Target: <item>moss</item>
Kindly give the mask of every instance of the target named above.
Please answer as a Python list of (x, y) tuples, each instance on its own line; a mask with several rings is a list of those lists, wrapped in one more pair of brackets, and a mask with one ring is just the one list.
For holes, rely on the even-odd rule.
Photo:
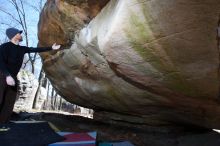
[(144, 15), (146, 19), (145, 21), (143, 20), (133, 12), (131, 12), (130, 23), (130, 28), (126, 30), (125, 31), (131, 45), (135, 52), (137, 52), (146, 62), (150, 62), (151, 65), (156, 69), (162, 73), (165, 79), (163, 82), (167, 84), (165, 85), (169, 88), (179, 92), (181, 92), (187, 95), (193, 95), (194, 90), (193, 92), (192, 88), (182, 76), (178, 70), (175, 66), (175, 65), (172, 60), (172, 64), (168, 64), (169, 60), (166, 58), (159, 55), (160, 54), (156, 48), (150, 47), (146, 45), (148, 43), (156, 39), (153, 34), (152, 30), (153, 30), (148, 23), (152, 21), (153, 20), (149, 14), (147, 14), (147, 12), (146, 8), (143, 8), (144, 14)]
[(107, 99), (110, 99), (110, 101), (112, 104), (113, 105), (118, 105), (118, 106), (123, 108), (125, 109), (129, 109), (130, 107), (130, 106), (126, 104), (126, 100), (128, 99), (123, 99), (125, 98), (127, 98), (127, 96), (123, 96), (123, 98), (122, 98), (121, 94), (119, 90), (113, 87), (110, 87), (109, 85), (109, 87), (106, 92), (108, 93), (106, 94), (110, 97)]
[(107, 95), (110, 97), (113, 102), (117, 100), (114, 99), (118, 96), (117, 95), (114, 90), (111, 89), (107, 91)]
[(165, 64), (166, 60), (159, 56), (157, 52), (154, 48), (147, 48), (145, 44), (150, 41), (153, 40), (151, 33), (152, 33), (149, 28), (148, 28), (146, 23), (142, 22), (134, 13), (132, 13), (131, 17), (131, 21), (130, 19), (132, 25), (131, 29), (127, 30), (126, 31), (127, 36), (132, 47), (146, 62), (150, 62), (152, 66), (161, 71), (167, 72), (171, 72), (175, 71), (175, 69)]

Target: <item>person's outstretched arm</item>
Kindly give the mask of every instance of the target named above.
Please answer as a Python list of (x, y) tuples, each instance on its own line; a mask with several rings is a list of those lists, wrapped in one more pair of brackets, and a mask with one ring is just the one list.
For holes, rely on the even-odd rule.
[(56, 43), (54, 44), (50, 47), (38, 47), (36, 48), (32, 47), (20, 46), (23, 47), (25, 49), (25, 53), (33, 53), (40, 52), (44, 52), (52, 50), (56, 50), (60, 49), (61, 45), (56, 45)]

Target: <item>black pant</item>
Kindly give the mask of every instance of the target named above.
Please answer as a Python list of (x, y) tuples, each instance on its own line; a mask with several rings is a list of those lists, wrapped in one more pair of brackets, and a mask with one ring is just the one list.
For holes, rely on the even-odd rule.
[(8, 86), (6, 82), (6, 77), (2, 74), (0, 72), (0, 123), (4, 123), (8, 122), (10, 118), (13, 111), (13, 108), (16, 100), (17, 90), (17, 83), (18, 83), (16, 80), (16, 85), (14, 86)]

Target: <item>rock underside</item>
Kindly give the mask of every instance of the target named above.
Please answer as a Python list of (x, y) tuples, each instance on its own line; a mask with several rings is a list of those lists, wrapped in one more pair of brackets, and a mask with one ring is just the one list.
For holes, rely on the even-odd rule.
[(53, 51), (41, 54), (44, 65), (44, 69), (48, 77), (58, 92), (67, 100), (73, 103), (95, 110), (94, 118), (110, 121), (127, 122), (136, 125), (167, 126), (172, 125), (193, 125), (209, 129), (220, 128), (219, 71), (219, 41), (217, 37), (217, 29), (219, 20), (220, 8), (219, 0), (117, 0), (48, 0), (41, 14), (39, 25), (39, 46), (48, 46), (54, 43), (62, 44), (63, 50), (56, 52)]

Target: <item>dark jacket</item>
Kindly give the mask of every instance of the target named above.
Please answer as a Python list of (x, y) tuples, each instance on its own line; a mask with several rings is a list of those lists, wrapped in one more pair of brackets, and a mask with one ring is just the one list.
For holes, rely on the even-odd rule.
[(41, 47), (37, 48), (22, 46), (13, 44), (12, 42), (8, 42), (3, 44), (0, 46), (0, 72), (4, 74), (6, 76), (11, 75), (15, 79), (22, 65), (23, 61), (23, 60), (25, 53), (42, 52), (43, 52), (47, 51), (52, 50), (52, 47)]

